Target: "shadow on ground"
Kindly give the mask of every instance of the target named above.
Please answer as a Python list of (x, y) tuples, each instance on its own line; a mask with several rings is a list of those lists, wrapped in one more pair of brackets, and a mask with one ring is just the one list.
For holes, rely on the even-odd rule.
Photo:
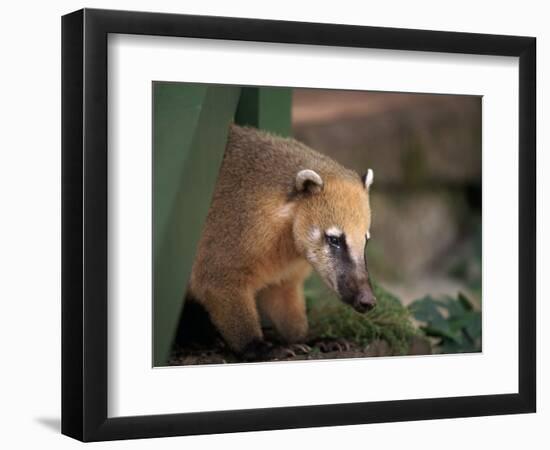
[(35, 421), (51, 431), (58, 433), (62, 432), (61, 431), (61, 419), (57, 417), (38, 417), (40, 418), (35, 418)]

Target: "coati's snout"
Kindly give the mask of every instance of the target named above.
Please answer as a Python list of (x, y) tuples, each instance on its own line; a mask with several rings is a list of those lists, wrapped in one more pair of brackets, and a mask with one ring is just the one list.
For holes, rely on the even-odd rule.
[(318, 260), (311, 263), (326, 281), (328, 276), (328, 285), (332, 287), (344, 303), (349, 305), (359, 312), (364, 313), (373, 309), (376, 303), (376, 298), (374, 294), (367, 267), (366, 248), (369, 238), (368, 233), (362, 238), (355, 239), (336, 227), (331, 227), (325, 234), (325, 247), (324, 252), (329, 257), (320, 264)]
[(345, 276), (339, 280), (338, 287), (338, 294), (343, 301), (353, 307), (357, 311), (361, 313), (365, 313), (373, 309), (376, 305), (376, 299), (370, 281), (367, 281), (358, 286), (356, 283), (345, 280)]
[(370, 235), (371, 212), (369, 202), (369, 189), (373, 179), (372, 169), (364, 176), (351, 179), (326, 177), (326, 180), (312, 170), (303, 170), (298, 173), (296, 179), (296, 188), (299, 194), (296, 220), (294, 224), (294, 234), (297, 247), (329, 287), (346, 303), (359, 312), (366, 312), (374, 308), (376, 302), (367, 267), (366, 250)]
[[(333, 270), (337, 271), (336, 282), (336, 292), (344, 303), (348, 304), (360, 313), (365, 313), (373, 309), (376, 304), (376, 298), (374, 294), (367, 267), (366, 256), (360, 261), (354, 261), (346, 255), (337, 255), (332, 262)], [(343, 243), (346, 234), (342, 234), (341, 239), (342, 241), (341, 246), (349, 246)], [(369, 239), (365, 239), (365, 247)], [(349, 247), (346, 251), (350, 252)]]

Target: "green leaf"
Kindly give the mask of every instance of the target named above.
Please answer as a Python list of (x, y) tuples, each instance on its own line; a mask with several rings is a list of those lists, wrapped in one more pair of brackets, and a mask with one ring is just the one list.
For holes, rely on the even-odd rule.
[(416, 320), (426, 323), (430, 328), (438, 330), (443, 334), (447, 334), (451, 332), (448, 322), (442, 314), (439, 308), (446, 306), (442, 302), (435, 300), (429, 296), (423, 298), (414, 302), (409, 305), (409, 309)]
[(463, 293), (459, 292), (458, 296), (458, 300), (465, 310), (470, 311), (474, 310), (473, 309), (473, 305), (469, 300)]
[(474, 310), (473, 305), (463, 294), (459, 294), (457, 299), (447, 296), (442, 299), (435, 299), (430, 296), (426, 296), (412, 303), (408, 308), (416, 319), (424, 324), (420, 329), (428, 336), (439, 339), (438, 344), (439, 351), (443, 353), (476, 352), (481, 350), (481, 313)]

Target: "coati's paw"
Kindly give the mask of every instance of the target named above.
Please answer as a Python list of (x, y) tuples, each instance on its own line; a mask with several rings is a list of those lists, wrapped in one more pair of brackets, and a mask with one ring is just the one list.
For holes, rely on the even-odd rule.
[(273, 360), (283, 360), (291, 358), (295, 358), (297, 355), (293, 350), (291, 347), (285, 346), (278, 346), (273, 348), (271, 352), (270, 359)]
[(291, 358), (295, 358), (299, 355), (306, 355), (310, 353), (312, 349), (308, 345), (304, 344), (291, 344), (289, 345), (283, 345), (274, 347), (271, 353), (271, 359), (278, 360), (282, 360)]
[(290, 346), (286, 347), (291, 350), (296, 354), (294, 355), (305, 355), (309, 354), (312, 350), (312, 349), (309, 345), (296, 343), (297, 344), (291, 344)]
[(321, 339), (311, 344), (316, 347), (317, 347), (320, 351), (324, 353), (350, 351), (350, 344), (346, 340), (336, 339)]
[(264, 340), (259, 339), (255, 339), (247, 344), (243, 350), (243, 351), (239, 353), (240, 358), (244, 360), (249, 362), (256, 361), (263, 361), (267, 360), (272, 359), (272, 355), (274, 348), (272, 344)]
[(279, 345), (275, 346), (268, 341), (260, 340), (255, 340), (248, 344), (241, 354), (241, 358), (246, 361), (257, 361), (278, 360), (292, 358), (296, 357), (298, 355), (308, 354), (313, 349), (305, 344), (292, 344), (287, 346)]

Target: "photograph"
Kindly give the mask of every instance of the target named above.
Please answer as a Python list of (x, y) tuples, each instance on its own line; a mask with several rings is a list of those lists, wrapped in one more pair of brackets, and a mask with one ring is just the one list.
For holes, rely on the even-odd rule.
[(281, 87), (199, 84), (165, 81), (152, 81), (153, 166), (153, 366), (175, 366), (469, 353), (482, 352), (482, 96)]

